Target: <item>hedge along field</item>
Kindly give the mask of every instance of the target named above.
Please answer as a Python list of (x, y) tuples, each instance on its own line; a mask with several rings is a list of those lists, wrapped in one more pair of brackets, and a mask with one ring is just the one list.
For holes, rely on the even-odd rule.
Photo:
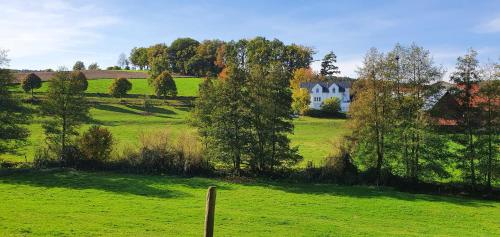
[[(180, 78), (174, 78), (177, 88), (178, 92), (178, 96), (197, 96), (198, 86), (203, 80), (202, 78), (187, 78), (184, 77)], [(144, 95), (154, 95), (154, 90), (148, 83), (148, 79), (129, 79), (132, 84), (132, 89), (128, 92), (129, 94)], [(107, 94), (109, 86), (111, 85), (114, 79), (94, 79), (88, 80), (89, 84), (86, 93), (98, 93)], [(49, 84), (45, 81), (40, 89), (35, 90), (35, 93), (46, 92)], [(15, 87), (14, 91), (18, 92), (22, 92), (20, 85)]]
[(391, 189), (353, 186), (342, 186), (322, 184), (281, 183), (258, 181), (246, 181), (238, 184), (215, 179), (121, 174), (109, 172), (48, 171), (7, 174), (0, 175), (0, 236), (92, 236), (96, 235), (115, 236), (202, 236), (203, 230), (206, 188), (212, 185), (218, 186), (215, 216), (215, 236), (500, 236), (500, 202), (396, 192)]

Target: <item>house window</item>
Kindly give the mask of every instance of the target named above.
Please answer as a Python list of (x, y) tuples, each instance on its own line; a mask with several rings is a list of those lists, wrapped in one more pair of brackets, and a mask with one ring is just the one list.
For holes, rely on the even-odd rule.
[(316, 93), (319, 93), (319, 88), (317, 88), (316, 91)]
[(314, 102), (320, 102), (321, 101), (321, 97), (314, 97)]
[(334, 86), (331, 90), (332, 93), (335, 93), (335, 89)]

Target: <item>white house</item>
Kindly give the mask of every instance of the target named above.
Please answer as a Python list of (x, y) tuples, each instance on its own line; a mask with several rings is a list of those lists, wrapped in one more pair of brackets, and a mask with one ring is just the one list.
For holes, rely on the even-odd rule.
[(320, 109), (321, 105), (323, 101), (329, 98), (336, 97), (340, 100), (341, 104), (341, 112), (347, 112), (351, 101), (350, 94), (350, 82), (344, 81), (339, 82), (311, 82), (301, 83), (300, 87), (308, 90), (310, 94), (310, 108), (316, 109)]

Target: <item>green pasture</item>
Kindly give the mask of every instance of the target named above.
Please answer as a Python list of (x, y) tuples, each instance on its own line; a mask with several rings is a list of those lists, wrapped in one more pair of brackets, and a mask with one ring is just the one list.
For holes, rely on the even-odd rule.
[(384, 188), (333, 185), (254, 181), (242, 181), (235, 183), (213, 179), (119, 174), (99, 172), (95, 173), (71, 171), (26, 172), (0, 175), (0, 236), (203, 236), (203, 228), (206, 188), (212, 184), (218, 187), (215, 217), (215, 236), (500, 236), (500, 202), (406, 193)]

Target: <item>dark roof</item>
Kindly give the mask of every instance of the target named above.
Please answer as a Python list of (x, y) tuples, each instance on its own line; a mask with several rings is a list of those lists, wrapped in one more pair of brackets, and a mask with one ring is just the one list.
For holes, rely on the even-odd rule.
[(300, 83), (300, 87), (308, 89), (309, 92), (312, 92), (312, 88), (318, 84), (322, 87), (323, 92), (328, 93), (329, 91), (329, 89), (328, 89), (332, 84), (336, 84), (339, 88), (340, 93), (345, 91), (345, 88), (350, 88), (352, 83), (349, 81), (343, 81), (333, 82), (329, 81), (331, 82), (306, 82)]

